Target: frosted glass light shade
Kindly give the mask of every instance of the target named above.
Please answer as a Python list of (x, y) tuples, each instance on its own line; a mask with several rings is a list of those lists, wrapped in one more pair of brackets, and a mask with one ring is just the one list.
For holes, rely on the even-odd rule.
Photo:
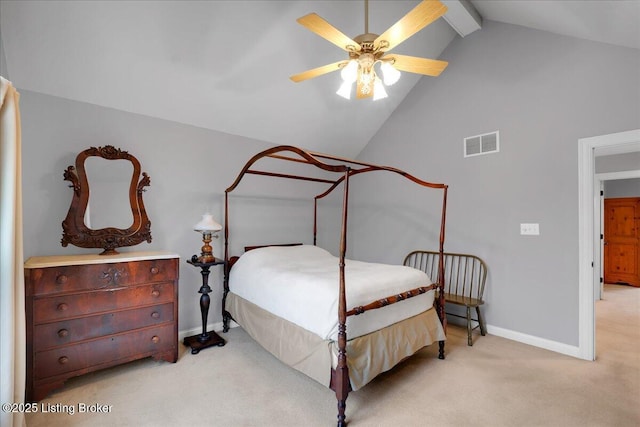
[(212, 215), (207, 213), (202, 216), (202, 220), (195, 225), (194, 226), (194, 230), (198, 232), (211, 231), (209, 232), (219, 231), (223, 228), (218, 222), (214, 220)]
[(384, 84), (388, 86), (395, 84), (400, 78), (401, 74), (397, 69), (387, 62), (382, 62), (381, 66), (381, 70), (383, 75)]
[(373, 101), (377, 100), (387, 98), (388, 96), (384, 87), (381, 80), (380, 79), (376, 77), (374, 81), (374, 86)]
[(346, 99), (350, 99), (351, 90), (352, 84), (352, 82), (350, 82), (344, 81), (336, 93), (337, 94), (342, 97)]
[(355, 60), (350, 60), (347, 65), (342, 68), (341, 72), (341, 76), (344, 82), (352, 83), (356, 81), (358, 73), (358, 62)]

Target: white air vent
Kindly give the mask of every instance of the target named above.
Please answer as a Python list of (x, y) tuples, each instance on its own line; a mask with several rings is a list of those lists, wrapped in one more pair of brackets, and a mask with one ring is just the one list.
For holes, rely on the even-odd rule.
[(474, 156), (499, 152), (499, 131), (468, 137), (464, 139), (464, 157)]

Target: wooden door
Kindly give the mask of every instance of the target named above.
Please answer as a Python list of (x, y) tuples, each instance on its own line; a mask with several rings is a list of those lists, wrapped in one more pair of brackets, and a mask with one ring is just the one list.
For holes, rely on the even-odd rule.
[(640, 198), (634, 197), (632, 198), (613, 198), (604, 200), (604, 283), (623, 283), (635, 286), (640, 286)]

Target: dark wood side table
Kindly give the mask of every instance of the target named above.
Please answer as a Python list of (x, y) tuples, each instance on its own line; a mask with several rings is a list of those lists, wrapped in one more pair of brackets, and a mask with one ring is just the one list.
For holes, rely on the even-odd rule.
[(218, 265), (224, 265), (224, 260), (215, 260), (212, 262), (199, 262), (198, 258), (194, 255), (191, 260), (187, 260), (188, 263), (201, 269), (202, 281), (202, 285), (198, 292), (201, 294), (200, 301), (200, 306), (202, 318), (202, 333), (184, 338), (183, 345), (191, 347), (191, 354), (198, 354), (200, 350), (213, 346), (224, 346), (227, 342), (215, 332), (211, 331), (207, 332), (207, 320), (210, 303), (210, 298), (208, 294), (212, 291), (208, 284), (208, 279), (210, 272), (210, 267)]

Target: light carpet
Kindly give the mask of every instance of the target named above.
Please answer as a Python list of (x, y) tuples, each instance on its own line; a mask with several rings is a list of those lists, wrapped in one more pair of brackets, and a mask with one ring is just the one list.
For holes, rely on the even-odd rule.
[[(348, 397), (346, 410), (348, 426), (640, 426), (640, 289), (607, 284), (603, 300), (597, 302), (597, 362), (584, 361), (498, 337), (475, 335), (473, 348), (466, 345), (466, 330), (458, 326), (449, 326), (446, 360), (437, 360), (437, 345), (424, 349)], [(179, 361), (174, 364), (146, 359), (69, 380), (64, 388), (41, 402), (44, 407), (73, 407), (76, 413), (45, 413), (27, 414), (28, 427), (87, 426), (335, 426), (337, 410), (334, 393), (275, 359), (258, 345), (239, 327), (223, 335), (228, 341), (227, 346), (210, 348), (193, 355), (181, 345)], [(78, 403), (111, 405), (109, 413), (78, 413)]]

